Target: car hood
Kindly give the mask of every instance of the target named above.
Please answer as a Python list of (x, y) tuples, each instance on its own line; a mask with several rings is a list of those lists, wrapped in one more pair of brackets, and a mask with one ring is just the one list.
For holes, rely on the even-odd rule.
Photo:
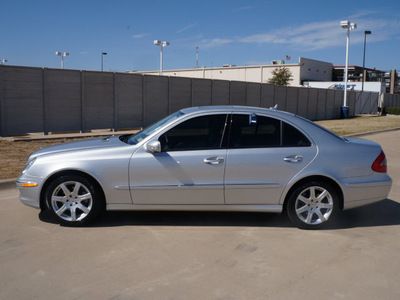
[(69, 152), (80, 151), (85, 150), (110, 148), (115, 147), (119, 147), (127, 145), (119, 139), (119, 136), (113, 136), (109, 136), (105, 137), (90, 139), (79, 141), (64, 143), (46, 147), (32, 153), (29, 159), (32, 159), (39, 156), (54, 154)]

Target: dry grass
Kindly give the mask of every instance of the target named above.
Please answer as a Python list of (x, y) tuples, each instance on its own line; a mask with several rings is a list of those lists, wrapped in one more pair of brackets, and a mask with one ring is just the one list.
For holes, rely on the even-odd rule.
[(54, 140), (30, 141), (24, 141), (14, 142), (10, 141), (0, 140), (0, 163), (1, 169), (0, 176), (0, 180), (4, 179), (15, 178), (20, 174), (24, 167), (26, 163), (27, 159), (31, 153), (43, 147), (66, 142), (72, 141), (72, 139), (56, 139)]
[(316, 123), (330, 130), (339, 135), (347, 135), (352, 134), (369, 132), (393, 128), (400, 128), (400, 116), (373, 116), (371, 117), (359, 117), (343, 120), (344, 119), (337, 120), (333, 120), (317, 121)]
[[(0, 140), (0, 167), (1, 165), (0, 179), (16, 178), (24, 168), (27, 158), (32, 152), (44, 147), (65, 142), (71, 141), (71, 139), (59, 139), (55, 140), (51, 140), (19, 142), (15, 142)], [(400, 127), (400, 117), (385, 116), (387, 117), (361, 117), (344, 120), (336, 120), (318, 121), (317, 123), (340, 135), (345, 135), (349, 134), (367, 132), (391, 128), (396, 128)]]

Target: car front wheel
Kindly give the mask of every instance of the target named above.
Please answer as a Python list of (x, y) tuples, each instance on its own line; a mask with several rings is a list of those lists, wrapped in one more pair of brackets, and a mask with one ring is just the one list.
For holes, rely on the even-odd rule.
[(66, 175), (58, 178), (51, 183), (46, 190), (46, 205), (47, 209), (57, 222), (63, 225), (70, 226), (80, 226), (88, 223), (100, 214), (104, 207), (104, 201), (102, 195), (96, 186), (89, 180), (84, 177), (77, 175)]
[(321, 181), (315, 181), (300, 185), (293, 190), (288, 199), (287, 208), (287, 213), (292, 222), (298, 227), (302, 229), (318, 229), (326, 226), (334, 220), (339, 209), (339, 195), (335, 189), (328, 183)]

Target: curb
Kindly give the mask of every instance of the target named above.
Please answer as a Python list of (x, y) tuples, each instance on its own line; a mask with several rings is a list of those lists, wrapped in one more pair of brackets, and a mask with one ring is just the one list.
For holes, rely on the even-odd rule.
[(361, 136), (377, 134), (387, 132), (400, 130), (400, 127), (395, 128), (385, 129), (380, 130), (367, 132), (351, 134), (347, 135), (343, 135), (346, 137), (361, 137)]
[(16, 182), (17, 178), (13, 178), (15, 179), (10, 179), (0, 180), (0, 189), (10, 188), (11, 187), (15, 187), (16, 189)]

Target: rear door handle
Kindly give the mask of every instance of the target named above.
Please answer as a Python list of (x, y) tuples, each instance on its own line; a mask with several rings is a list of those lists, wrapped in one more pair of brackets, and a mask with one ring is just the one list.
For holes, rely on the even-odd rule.
[(288, 156), (284, 158), (284, 161), (287, 162), (294, 163), (301, 162), (303, 159), (304, 158), (300, 155), (290, 155), (292, 156)]
[(204, 163), (214, 165), (220, 164), (224, 162), (224, 159), (221, 157), (211, 157), (204, 159)]

